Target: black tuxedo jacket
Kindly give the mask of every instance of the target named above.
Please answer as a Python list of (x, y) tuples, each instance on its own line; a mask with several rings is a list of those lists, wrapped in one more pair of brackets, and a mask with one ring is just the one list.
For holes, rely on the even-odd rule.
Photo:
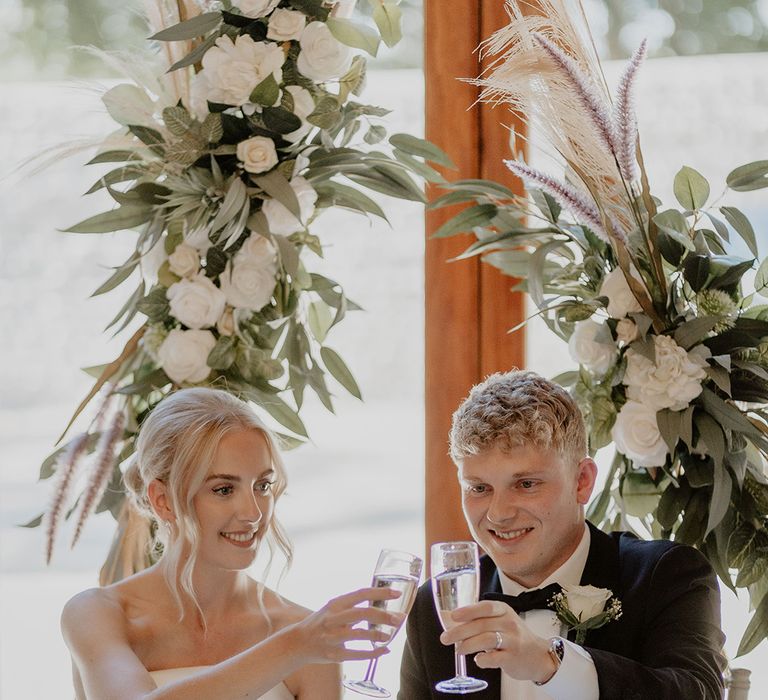
[[(663, 540), (643, 541), (628, 533), (606, 534), (590, 525), (591, 542), (581, 584), (610, 589), (622, 604), (623, 616), (598, 629), (588, 631), (584, 646), (593, 658), (597, 673), (601, 700), (715, 700), (723, 697), (724, 637), (720, 628), (720, 596), (715, 574), (704, 556), (697, 549)], [(398, 700), (435, 700), (446, 697), (434, 689), (435, 683), (455, 676), (453, 648), (440, 644), (441, 625), (435, 612), (429, 580), (420, 589), (407, 622), (407, 638), (401, 666), (401, 682)], [(472, 694), (473, 700), (500, 700), (500, 670), (480, 669), (469, 656), (466, 667), (470, 675), (488, 681), (488, 689)], [(481, 592), (502, 592), (497, 570), (488, 556), (481, 557)]]

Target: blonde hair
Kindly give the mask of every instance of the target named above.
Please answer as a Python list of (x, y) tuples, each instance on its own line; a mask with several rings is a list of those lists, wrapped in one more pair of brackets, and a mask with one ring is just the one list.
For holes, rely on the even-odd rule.
[[(205, 623), (192, 581), (200, 532), (193, 504), (193, 498), (201, 487), (221, 441), (226, 435), (243, 430), (258, 430), (265, 438), (275, 474), (273, 493), (276, 502), (285, 490), (287, 483), (284, 465), (274, 436), (246, 403), (225, 391), (206, 388), (188, 388), (172, 393), (157, 404), (141, 426), (136, 445), (135, 459), (125, 472), (123, 479), (133, 503), (155, 526), (155, 547), (162, 543), (163, 559), (168, 565), (165, 570), (169, 586), (183, 617), (185, 596), (195, 607)], [(166, 485), (174, 514), (177, 538), (169, 542), (148, 499), (147, 487), (155, 478)], [(265, 538), (269, 548), (268, 572), (277, 549), (286, 557), (286, 569), (292, 561), (292, 545), (277, 518), (273, 515)], [(184, 561), (185, 550), (189, 553)]]
[(575, 465), (587, 455), (586, 433), (582, 415), (574, 399), (559, 385), (531, 371), (514, 370), (507, 373), (497, 373), (490, 376), (483, 382), (473, 387), (468, 396), (454, 413), (449, 437), (451, 458), (457, 463), (465, 457), (495, 448), (505, 451), (530, 444), (545, 449), (553, 449)]

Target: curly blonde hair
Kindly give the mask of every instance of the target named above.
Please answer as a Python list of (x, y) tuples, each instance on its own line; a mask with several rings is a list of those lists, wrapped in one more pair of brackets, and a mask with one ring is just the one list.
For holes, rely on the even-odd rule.
[(574, 465), (587, 456), (586, 432), (582, 415), (575, 401), (563, 387), (531, 371), (514, 370), (509, 372), (493, 374), (474, 387), (453, 415), (449, 438), (451, 458), (457, 463), (466, 457), (495, 447), (505, 451), (529, 444), (545, 449), (553, 449)]

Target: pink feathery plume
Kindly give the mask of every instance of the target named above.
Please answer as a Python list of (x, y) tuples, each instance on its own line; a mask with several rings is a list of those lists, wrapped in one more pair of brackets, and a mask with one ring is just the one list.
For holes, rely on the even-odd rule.
[(83, 432), (75, 437), (63, 450), (57, 462), (56, 471), (57, 484), (54, 488), (52, 500), (46, 512), (45, 520), (46, 538), (46, 563), (50, 564), (56, 537), (61, 519), (61, 515), (67, 505), (74, 480), (81, 459), (86, 451), (89, 439), (89, 432)]
[[(565, 208), (586, 224), (602, 239), (607, 242), (610, 240), (605, 228), (599, 211), (596, 205), (577, 189), (519, 161), (505, 160), (504, 162), (511, 172), (521, 178), (535, 183), (544, 191), (551, 195)], [(618, 229), (616, 224), (612, 223), (611, 226), (613, 235), (621, 240), (625, 240), (624, 234)]]
[(533, 38), (545, 51), (568, 79), (586, 110), (601, 140), (609, 153), (615, 153), (613, 138), (613, 131), (609, 111), (605, 102), (598, 93), (588, 76), (582, 71), (579, 64), (543, 35), (539, 33), (534, 33)]
[(647, 40), (644, 39), (631, 58), (623, 73), (617, 91), (616, 100), (612, 117), (612, 124), (617, 160), (622, 175), (629, 184), (638, 178), (636, 159), (636, 145), (638, 128), (634, 106), (634, 90), (636, 78), (639, 68), (647, 53)]
[(92, 472), (90, 480), (82, 497), (82, 504), (80, 508), (74, 535), (71, 546), (74, 547), (80, 536), (85, 523), (97, 506), (108, 484), (115, 463), (117, 447), (122, 438), (126, 422), (126, 416), (124, 410), (119, 410), (108, 429), (103, 434), (100, 443), (95, 467)]

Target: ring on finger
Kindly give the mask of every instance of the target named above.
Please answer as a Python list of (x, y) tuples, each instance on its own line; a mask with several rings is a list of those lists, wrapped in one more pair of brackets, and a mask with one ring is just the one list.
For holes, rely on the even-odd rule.
[(497, 631), (495, 632), (496, 642), (496, 643), (493, 650), (498, 651), (502, 650), (503, 646), (503, 638), (501, 632)]

